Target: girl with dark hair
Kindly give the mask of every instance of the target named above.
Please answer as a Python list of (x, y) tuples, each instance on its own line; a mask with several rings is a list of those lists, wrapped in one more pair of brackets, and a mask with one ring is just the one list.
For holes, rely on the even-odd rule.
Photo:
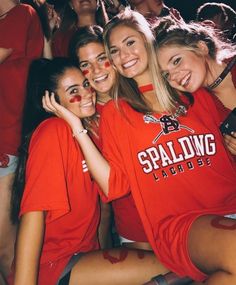
[(108, 19), (103, 1), (101, 0), (91, 0), (87, 1), (73, 0), (69, 0), (65, 2), (63, 7), (59, 13), (61, 19), (61, 23), (59, 29), (55, 32), (52, 43), (52, 48), (53, 56), (68, 56), (68, 48), (70, 40), (77, 29), (84, 26), (97, 25), (104, 26)]
[[(221, 117), (221, 122), (223, 122), (233, 109), (236, 108), (236, 53), (235, 46), (231, 44), (221, 40), (215, 30), (207, 26), (196, 23), (187, 24), (173, 21), (171, 18), (161, 19), (155, 30), (157, 58), (162, 72), (163, 77), (168, 85), (183, 92), (194, 92), (201, 87), (205, 87), (211, 94)], [(225, 136), (225, 141), (228, 148), (232, 154), (236, 155), (236, 129), (235, 132)]]
[[(24, 121), (20, 160), (14, 184), (14, 190), (12, 202), (12, 218), (15, 222), (20, 217), (20, 222), (16, 250), (14, 277), (14, 284), (19, 285), (31, 284), (46, 285), (105, 284), (109, 285), (113, 282), (121, 285), (126, 284), (139, 285), (145, 282), (153, 275), (161, 272), (165, 272), (165, 268), (158, 263), (152, 253), (119, 248), (105, 251), (93, 251), (98, 249), (97, 230), (99, 216), (98, 193), (94, 191), (86, 162), (75, 137), (79, 134), (90, 132), (91, 126), (95, 119), (90, 118), (95, 115), (95, 94), (88, 81), (77, 67), (76, 63), (66, 58), (56, 58), (52, 60), (41, 59), (32, 63), (29, 75), (28, 91), (24, 113)], [(83, 121), (87, 129), (81, 129), (74, 134), (66, 122), (45, 111), (42, 106), (42, 98), (45, 93), (53, 92), (59, 103)]]
[[(142, 15), (134, 11), (126, 10), (110, 21), (105, 28), (104, 35), (106, 47), (109, 57), (119, 73), (115, 86), (115, 102), (111, 101), (104, 107), (100, 123), (103, 157), (97, 150), (87, 135), (79, 132), (83, 127), (81, 121), (70, 112), (56, 103), (53, 94), (50, 99), (48, 93), (44, 99), (44, 107), (65, 119), (76, 133), (76, 138), (80, 145), (92, 174), (104, 192), (104, 199), (108, 201), (125, 196), (131, 191), (151, 246), (159, 260), (169, 269), (181, 276), (187, 276), (197, 281), (204, 281), (210, 285), (226, 285), (236, 283), (236, 245), (235, 220), (225, 216), (236, 212), (236, 168), (231, 156), (225, 148), (221, 134), (218, 128), (219, 114), (211, 97), (206, 90), (201, 89), (190, 95), (178, 92), (170, 93), (170, 86), (165, 85), (158, 67), (156, 55), (153, 44), (154, 38), (151, 30)], [(123, 81), (127, 83), (125, 89)]]

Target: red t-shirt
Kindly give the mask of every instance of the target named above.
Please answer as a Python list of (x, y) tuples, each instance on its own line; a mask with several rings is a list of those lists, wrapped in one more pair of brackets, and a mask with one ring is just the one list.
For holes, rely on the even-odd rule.
[(66, 57), (70, 54), (68, 54), (69, 44), (72, 37), (76, 30), (76, 28), (71, 28), (73, 29), (66, 31), (68, 32), (62, 32), (58, 30), (55, 34), (52, 41), (52, 53), (54, 57)]
[(40, 261), (39, 280), (38, 285), (55, 285), (61, 273), (72, 255), (79, 252), (87, 252), (93, 250), (98, 249), (97, 232), (97, 228), (100, 214), (99, 215), (98, 193), (93, 190), (89, 172), (77, 141), (73, 137), (70, 127), (62, 120), (58, 118), (51, 118), (41, 123), (33, 135), (30, 144), (26, 172), (26, 182), (21, 207), (20, 215), (33, 211), (46, 211), (46, 225), (43, 248)]
[(187, 240), (189, 229), (192, 223), (198, 216), (208, 213), (228, 214), (236, 212), (236, 170), (232, 157), (224, 147), (223, 140), (218, 128), (219, 122), (219, 115), (210, 95), (202, 88), (194, 93), (195, 101), (193, 106), (189, 108), (187, 116), (181, 116), (176, 119), (170, 118), (169, 114), (144, 114), (134, 111), (126, 102), (121, 101), (122, 112), (118, 111), (113, 101), (109, 102), (104, 108), (101, 118), (100, 126), (103, 145), (103, 153), (109, 162), (111, 169), (109, 179), (109, 192), (108, 201), (122, 197), (131, 191), (150, 243), (158, 258), (167, 268), (181, 276), (189, 276), (196, 280), (202, 280), (207, 277), (196, 268), (189, 258), (187, 247)]
[(0, 47), (13, 49), (12, 53), (4, 62), (0, 64), (0, 112), (1, 116), (0, 125), (0, 153), (7, 153), (13, 155), (17, 155), (17, 149), (20, 143), (22, 112), (25, 96), (25, 90), (29, 64), (33, 59), (38, 58), (42, 55), (44, 40), (40, 22), (36, 12), (30, 5), (19, 4), (10, 10), (6, 17), (0, 20)]
[[(113, 210), (116, 229), (119, 235), (127, 239), (138, 242), (146, 242), (148, 241), (140, 218), (133, 199), (131, 192), (124, 197), (113, 201), (112, 202), (112, 206)], [(96, 108), (97, 112), (101, 115), (105, 105), (97, 103)], [(100, 140), (98, 141), (94, 140), (98, 148), (101, 149), (101, 144)]]

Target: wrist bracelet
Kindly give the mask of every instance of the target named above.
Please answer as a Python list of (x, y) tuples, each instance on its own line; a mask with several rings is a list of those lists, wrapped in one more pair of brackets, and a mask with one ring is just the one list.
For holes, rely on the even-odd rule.
[(73, 130), (73, 133), (72, 134), (74, 138), (76, 135), (85, 134), (88, 132), (87, 129), (84, 129), (80, 130)]

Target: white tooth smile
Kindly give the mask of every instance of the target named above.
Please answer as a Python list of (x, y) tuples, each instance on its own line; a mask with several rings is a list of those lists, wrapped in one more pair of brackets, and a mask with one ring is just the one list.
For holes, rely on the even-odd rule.
[(108, 75), (104, 75), (102, 76), (101, 76), (95, 79), (94, 80), (95, 83), (100, 82), (106, 79), (107, 79)]
[(190, 79), (190, 74), (188, 74), (188, 75), (184, 77), (185, 78), (181, 80), (180, 85), (184, 87), (184, 86), (188, 84)]
[(124, 69), (131, 67), (137, 63), (137, 60), (135, 59), (133, 60), (132, 60), (124, 64), (123, 63), (123, 68), (126, 68)]
[(93, 102), (91, 101), (86, 103), (85, 103), (80, 106), (82, 107), (89, 107), (93, 105)]

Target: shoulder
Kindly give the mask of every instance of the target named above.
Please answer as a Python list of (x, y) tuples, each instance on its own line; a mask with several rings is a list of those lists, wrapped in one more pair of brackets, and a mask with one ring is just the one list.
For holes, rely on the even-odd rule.
[(22, 14), (31, 16), (32, 15), (36, 15), (37, 13), (33, 7), (27, 4), (22, 4), (22, 3), (16, 6), (16, 10), (18, 13), (22, 13)]
[(102, 112), (102, 116), (111, 116), (109, 115), (118, 116), (122, 116), (123, 113), (123, 116), (125, 112), (129, 112), (133, 110), (125, 100), (120, 99), (117, 103), (113, 100), (110, 100), (103, 108)]
[(71, 136), (72, 138), (72, 133), (70, 128), (68, 124), (63, 120), (59, 118), (55, 117), (46, 120), (41, 123), (34, 132), (32, 138), (32, 140), (37, 140), (35, 139), (41, 140), (41, 137), (43, 141), (47, 141), (52, 143), (56, 138), (59, 140), (63, 139), (66, 136)]

